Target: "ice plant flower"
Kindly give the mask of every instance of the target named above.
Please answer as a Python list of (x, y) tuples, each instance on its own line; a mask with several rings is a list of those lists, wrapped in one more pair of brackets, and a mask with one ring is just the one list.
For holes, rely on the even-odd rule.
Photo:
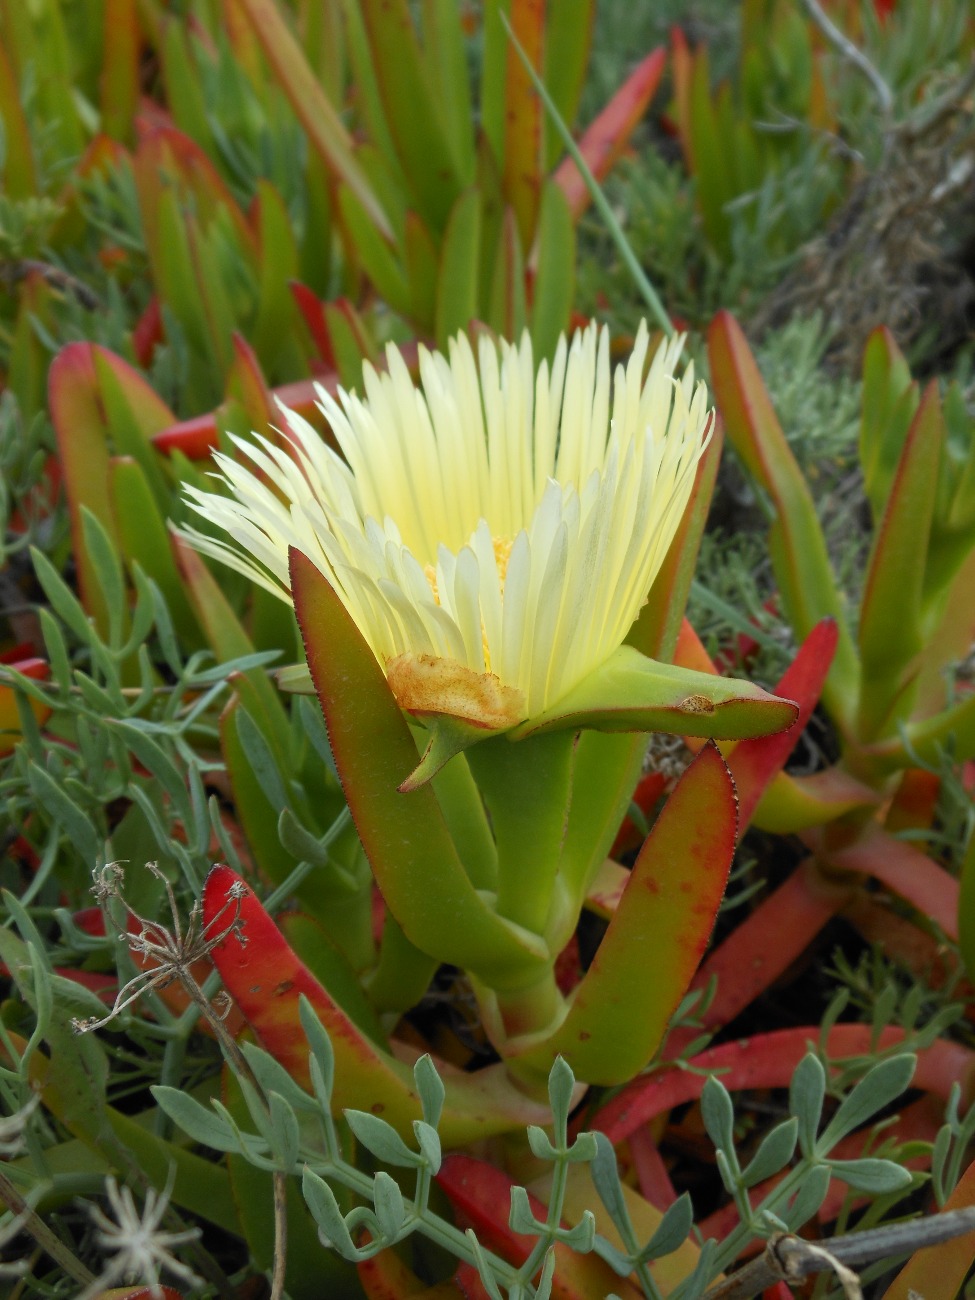
[(675, 376), (683, 339), (662, 342), (644, 375), (650, 339), (644, 323), (627, 364), (611, 375), (608, 331), (593, 325), (558, 345), (553, 362), (535, 368), (528, 334), (516, 345), (480, 339), (477, 356), (465, 335), (452, 339), (447, 356), (420, 348), (420, 389), (395, 346), (388, 346), (385, 374), (364, 365), (364, 397), (340, 390), (337, 400), (319, 388), (319, 400), (342, 454), (337, 453), (299, 415), (284, 409), (288, 445), (233, 439), (252, 469), (222, 454), (215, 456), (226, 493), (186, 488), (189, 505), (232, 540), (184, 527), (182, 534), (191, 544), (288, 599), (290, 545), (305, 553), (329, 580), (377, 658), (401, 707), (419, 716), (447, 715), (486, 730), (504, 730), (549, 708), (618, 649), (646, 599), (689, 500), (698, 461), (709, 439), (712, 420), (704, 384), (694, 380), (693, 365)]

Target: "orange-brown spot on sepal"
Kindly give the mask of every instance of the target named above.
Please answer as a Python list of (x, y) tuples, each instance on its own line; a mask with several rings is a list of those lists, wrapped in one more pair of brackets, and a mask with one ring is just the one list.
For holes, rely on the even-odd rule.
[(526, 713), (524, 695), (517, 688), (506, 685), (493, 673), (478, 673), (454, 660), (428, 655), (402, 654), (390, 660), (386, 668), (388, 684), (400, 707), (413, 715), (450, 715), (487, 730), (506, 730), (522, 720)]

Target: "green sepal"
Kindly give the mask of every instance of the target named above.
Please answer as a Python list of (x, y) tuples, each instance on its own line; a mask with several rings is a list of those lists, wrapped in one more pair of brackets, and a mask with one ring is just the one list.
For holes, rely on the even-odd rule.
[(444, 714), (429, 714), (423, 718), (429, 735), (429, 739), (418, 764), (398, 787), (400, 793), (410, 793), (420, 788), (436, 776), (453, 757), (493, 734), (482, 727), (469, 723), (458, 717)]
[(508, 734), (513, 741), (556, 729), (651, 732), (656, 731), (714, 739), (743, 739), (783, 731), (795, 721), (799, 707), (793, 702), (769, 694), (756, 685), (651, 660), (629, 646), (622, 646), (550, 708), (520, 724)]

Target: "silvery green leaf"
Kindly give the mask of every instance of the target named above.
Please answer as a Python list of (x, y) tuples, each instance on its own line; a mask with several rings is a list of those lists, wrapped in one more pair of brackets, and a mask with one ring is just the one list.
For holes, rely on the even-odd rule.
[(442, 1150), (439, 1136), (435, 1128), (421, 1120), (414, 1120), (413, 1125), (414, 1134), (422, 1156), (431, 1174), (436, 1175), (439, 1171), (442, 1161)]
[(489, 1262), (473, 1230), (467, 1228), (466, 1235), (471, 1247), (479, 1277), (481, 1281), (492, 1300), (504, 1300), (502, 1293), (494, 1276)]
[[(20, 950), (23, 956), (27, 956), (33, 970), (43, 967), (47, 973), (53, 975), (54, 969), (47, 946), (28, 909), (17, 895), (11, 891), (4, 889), (1, 895), (7, 916), (12, 919), (23, 941), (28, 947), (29, 951)], [(14, 957), (7, 957), (8, 964), (14, 962)]]
[(227, 1152), (237, 1151), (239, 1147), (235, 1130), (211, 1110), (201, 1104), (183, 1090), (161, 1085), (151, 1087), (152, 1095), (163, 1112), (191, 1139), (215, 1150)]
[(525, 1235), (533, 1235), (544, 1229), (544, 1225), (534, 1216), (531, 1209), (529, 1196), (525, 1188), (515, 1184), (511, 1189), (510, 1198), (509, 1226), (514, 1232)]
[(268, 1053), (253, 1043), (244, 1042), (240, 1045), (242, 1052), (258, 1082), (266, 1093), (275, 1092), (286, 1099), (294, 1109), (311, 1113), (318, 1113), (318, 1107), (314, 1099), (302, 1089), (286, 1070)]
[(301, 824), (289, 807), (283, 807), (279, 815), (278, 824), (278, 837), (283, 848), (298, 861), (306, 861), (318, 867), (326, 867), (329, 862), (328, 848)]
[(67, 691), (71, 684), (71, 670), (66, 645), (59, 625), (48, 609), (42, 607), (38, 612), (43, 640), (51, 669), (52, 679), (62, 691)]
[(366, 1206), (356, 1206), (345, 1215), (345, 1222), (348, 1230), (353, 1239), (361, 1236), (362, 1232), (367, 1232), (371, 1240), (368, 1245), (360, 1248), (360, 1257), (371, 1257), (385, 1246), (384, 1236), (377, 1217), (373, 1209)]
[(150, 588), (152, 592), (156, 636), (166, 664), (176, 677), (180, 677), (183, 667), (179, 644), (165, 598), (156, 584), (150, 580)]
[[(904, 998), (899, 1019), (904, 1029), (909, 1032), (915, 1028), (922, 1009), (924, 1001), (928, 994), (923, 984), (918, 983), (911, 986)], [(887, 986), (893, 989), (893, 985)]]
[(271, 1092), (268, 1096), (270, 1118), (271, 1150), (277, 1158), (284, 1172), (290, 1172), (297, 1163), (300, 1139), (298, 1123), (294, 1112), (288, 1102), (279, 1093)]
[(563, 1158), (570, 1163), (589, 1163), (595, 1158), (596, 1148), (595, 1135), (590, 1132), (581, 1132), (565, 1154)]
[(369, 1151), (385, 1163), (396, 1166), (416, 1168), (424, 1164), (423, 1157), (418, 1153), (410, 1150), (396, 1131), (385, 1121), (371, 1113), (350, 1109), (344, 1112), (346, 1120), (359, 1142)]
[[(18, 718), (18, 727), (21, 734), (20, 740), (14, 752), (18, 760), (25, 762), (31, 760), (43, 769), (46, 759), (46, 748), (37, 719), (28, 702), (31, 695), (37, 696), (25, 684), (32, 679), (25, 678), (14, 689), (14, 701)], [(1, 675), (8, 681), (12, 680), (12, 671)]]
[(874, 1158), (862, 1158), (852, 1160), (830, 1161), (831, 1174), (856, 1190), (880, 1195), (904, 1189), (912, 1183), (912, 1175), (908, 1169), (889, 1160)]
[(572, 1103), (572, 1097), (575, 1085), (574, 1075), (568, 1062), (563, 1057), (557, 1056), (552, 1066), (548, 1081), (548, 1092), (556, 1134), (565, 1134)]
[(730, 1194), (735, 1194), (739, 1186), (740, 1174), (729, 1159), (725, 1149), (718, 1147), (715, 1152), (715, 1158), (719, 1173), (725, 1188)]
[(945, 1169), (952, 1142), (952, 1131), (950, 1123), (946, 1123), (939, 1129), (933, 1145), (931, 1157), (931, 1172), (932, 1182), (938, 1204), (942, 1206), (947, 1197), (948, 1191), (945, 1185)]
[(32, 762), (28, 769), (29, 783), (34, 796), (60, 828), (85, 860), (92, 863), (97, 862), (102, 845), (87, 815), (67, 794), (63, 785), (57, 782), (43, 768)]
[(320, 1072), (320, 1078), (316, 1080), (314, 1075), (316, 1095), (325, 1112), (329, 1112), (334, 1082), (334, 1052), (328, 1035), (306, 995), (302, 994), (299, 998), (299, 1015), (302, 1027), (309, 1045), (312, 1057)]
[(590, 1175), (596, 1190), (612, 1221), (629, 1249), (636, 1243), (619, 1176), (616, 1154), (612, 1144), (604, 1134), (598, 1132), (594, 1135), (596, 1142), (596, 1153), (590, 1167)]
[(758, 1221), (762, 1226), (762, 1230), (770, 1234), (777, 1232), (788, 1232), (788, 1224), (781, 1218), (770, 1210), (766, 1208), (761, 1210), (758, 1215)]
[[(248, 1160), (262, 1168), (274, 1169), (274, 1161), (267, 1158), (267, 1154), (270, 1150), (269, 1125), (261, 1107), (260, 1111), (262, 1123), (257, 1125), (261, 1130), (260, 1135), (245, 1133), (241, 1131), (234, 1117), (219, 1099), (211, 1097), (211, 1105), (215, 1111), (235, 1134), (237, 1145), (236, 1149), (246, 1156)], [(254, 1090), (250, 1085), (245, 1085), (252, 1097), (256, 1097)], [(242, 1091), (246, 1091), (243, 1085), (247, 1082), (241, 1079)]]
[(678, 1294), (685, 1300), (696, 1300), (703, 1294), (716, 1271), (713, 1263), (717, 1244), (713, 1239), (708, 1239), (702, 1247), (696, 1264), (691, 1273), (680, 1282)]
[(710, 1075), (704, 1085), (701, 1097), (701, 1111), (705, 1127), (716, 1149), (724, 1151), (730, 1166), (734, 1173), (739, 1173), (734, 1144), (734, 1112), (731, 1098), (724, 1086), (714, 1075)]
[(544, 1129), (536, 1125), (529, 1125), (527, 1129), (527, 1138), (532, 1152), (539, 1160), (548, 1161), (554, 1161), (557, 1157), (556, 1151)]
[[(339, 778), (320, 706), (316, 700), (301, 695), (298, 699), (298, 712), (306, 735), (315, 751), (325, 764), (337, 783)], [(277, 675), (280, 686), (282, 677), (289, 669), (280, 669)], [(300, 666), (309, 677), (307, 665)]]
[(401, 1190), (393, 1178), (382, 1170), (374, 1175), (373, 1190), (373, 1199), (377, 1218), (384, 1238), (393, 1241), (398, 1237), (406, 1218), (406, 1210)]
[(242, 1095), (254, 1125), (273, 1149), (273, 1143), (271, 1133), (270, 1120), (267, 1110), (265, 1099), (260, 1091), (244, 1076), (237, 1076)]
[(138, 596), (133, 610), (129, 636), (119, 656), (125, 658), (134, 653), (146, 642), (155, 620), (154, 605), (148, 577), (137, 563), (133, 562), (131, 569), (133, 582)]
[(917, 1058), (911, 1054), (901, 1054), (878, 1063), (862, 1078), (843, 1101), (823, 1132), (819, 1141), (819, 1153), (826, 1153), (845, 1136), (860, 1126), (904, 1093), (912, 1080)]
[(281, 650), (270, 650), (250, 653), (230, 660), (221, 662), (207, 669), (195, 671), (190, 675), (193, 687), (222, 683), (233, 673), (244, 673), (253, 669), (265, 667), (281, 656)]
[(594, 1253), (602, 1259), (621, 1277), (627, 1276), (633, 1269), (633, 1259), (628, 1255), (622, 1252), (605, 1238), (597, 1234), (593, 1247)]
[(893, 1023), (899, 994), (897, 987), (892, 983), (887, 983), (878, 993), (874, 1002), (871, 1017), (872, 1023), (877, 1031)]
[(54, 612), (75, 634), (84, 643), (90, 643), (95, 634), (82, 606), (46, 556), (35, 548), (31, 548), (33, 570)]
[(334, 1250), (344, 1258), (355, 1262), (364, 1256), (355, 1246), (333, 1192), (326, 1182), (306, 1166), (303, 1171), (302, 1182), (302, 1194), (319, 1228), (323, 1243)]
[(801, 1186), (792, 1203), (787, 1209), (781, 1211), (782, 1217), (791, 1230), (796, 1230), (813, 1217), (822, 1205), (829, 1189), (830, 1173), (827, 1165), (814, 1165), (804, 1174)]
[(87, 674), (77, 670), (75, 674), (75, 682), (84, 703), (92, 712), (101, 714), (107, 718), (113, 718), (124, 705), (122, 699), (114, 697)]
[(113, 725), (123, 739), (126, 746), (159, 783), (169, 797), (178, 816), (184, 826), (192, 823), (192, 815), (184, 776), (160, 744), (140, 728), (125, 720), (117, 720)]
[(756, 1153), (742, 1173), (742, 1182), (745, 1187), (750, 1187), (770, 1177), (785, 1167), (791, 1160), (795, 1151), (798, 1134), (798, 1120), (793, 1117), (775, 1126), (763, 1139)]
[(798, 1121), (798, 1132), (800, 1147), (805, 1157), (810, 1157), (815, 1150), (817, 1133), (825, 1094), (826, 1077), (824, 1068), (818, 1058), (811, 1051), (800, 1061), (793, 1074), (790, 1086), (790, 1110)]
[(85, 552), (93, 568), (104, 598), (109, 617), (109, 644), (113, 647), (120, 647), (123, 618), (126, 606), (124, 577), (120, 560), (114, 545), (96, 515), (87, 506), (81, 506), (83, 542)]
[(550, 1247), (546, 1254), (540, 1277), (536, 1289), (536, 1300), (549, 1300), (551, 1295), (556, 1261), (554, 1248)]
[(430, 1054), (425, 1054), (416, 1061), (413, 1070), (414, 1078), (421, 1104), (424, 1121), (435, 1129), (439, 1125), (445, 1098), (445, 1088)]
[(276, 762), (266, 739), (246, 708), (240, 706), (233, 715), (238, 738), (246, 758), (263, 793), (273, 808), (282, 809), (288, 802), (285, 787)]
[(638, 1256), (639, 1262), (648, 1262), (670, 1254), (683, 1244), (690, 1232), (693, 1225), (693, 1208), (690, 1196), (685, 1192), (667, 1209), (657, 1228), (647, 1243), (640, 1251)]
[[(58, 700), (56, 693), (52, 692), (48, 686), (20, 673), (13, 665), (3, 664), (0, 667), (4, 684), (9, 684), (15, 692), (16, 698), (20, 701), (25, 697), (48, 707), (56, 707)], [(26, 711), (29, 717), (34, 717), (28, 708)], [(35, 718), (33, 727), (37, 726)], [(43, 753), (44, 745), (39, 752)]]
[(569, 1230), (559, 1229), (558, 1234), (559, 1240), (577, 1253), (582, 1254), (591, 1252), (594, 1246), (596, 1225), (594, 1216), (590, 1210), (584, 1211), (579, 1223)]

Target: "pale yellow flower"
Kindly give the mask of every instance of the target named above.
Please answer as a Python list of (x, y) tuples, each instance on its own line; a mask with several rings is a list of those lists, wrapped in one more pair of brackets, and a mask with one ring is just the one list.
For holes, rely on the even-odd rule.
[(227, 542), (188, 528), (182, 533), (196, 548), (236, 568), (284, 599), (289, 597), (288, 547), (294, 545), (325, 573), (379, 661), (400, 704), (416, 713), (447, 713), (490, 728), (505, 728), (545, 710), (606, 660), (620, 645), (646, 599), (687, 505), (711, 423), (704, 383), (694, 381), (693, 366), (674, 376), (683, 340), (662, 343), (643, 378), (650, 336), (642, 325), (629, 361), (611, 376), (608, 331), (591, 327), (558, 345), (553, 363), (535, 367), (527, 334), (518, 346), (481, 339), (477, 357), (463, 334), (451, 342), (448, 357), (420, 349), (420, 389), (415, 386), (397, 348), (387, 348), (387, 373), (364, 366), (364, 397), (340, 391), (338, 401), (319, 388), (320, 404), (343, 455), (339, 456), (299, 415), (284, 409), (288, 451), (261, 438), (234, 441), (253, 471), (225, 456), (216, 457), (229, 496), (186, 488), (191, 506), (230, 536)]

